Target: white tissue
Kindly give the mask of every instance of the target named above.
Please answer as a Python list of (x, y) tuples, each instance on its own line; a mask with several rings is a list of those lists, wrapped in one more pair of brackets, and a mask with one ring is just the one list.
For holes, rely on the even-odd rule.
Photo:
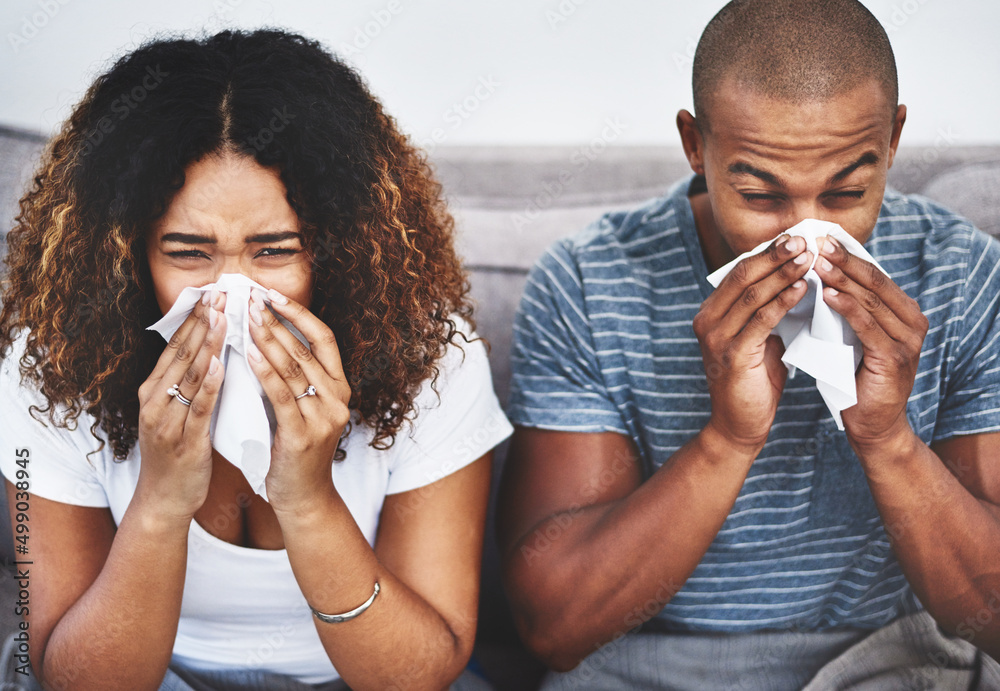
[[(270, 463), (270, 452), (276, 426), (273, 410), (247, 360), (248, 346), (251, 342), (248, 310), (251, 288), (257, 288), (265, 292), (265, 302), (269, 303), (265, 288), (242, 274), (222, 274), (217, 282), (198, 287), (185, 287), (166, 315), (147, 329), (157, 331), (168, 341), (191, 312), (204, 293), (216, 288), (227, 296), (224, 312), (227, 330), (221, 358), (225, 371), (224, 381), (213, 414), (210, 431), (213, 447), (231, 463), (240, 469), (255, 492), (266, 500), (265, 479)], [(285, 320), (279, 317), (280, 321), (305, 344), (307, 340)], [(165, 382), (166, 386), (181, 382)]]
[[(807, 282), (807, 293), (771, 332), (780, 337), (785, 347), (782, 360), (789, 369), (789, 376), (793, 378), (797, 368), (814, 377), (819, 391), (840, 430), (844, 429), (841, 412), (857, 403), (855, 373), (863, 354), (863, 348), (854, 331), (840, 315), (829, 307), (823, 299), (822, 282), (814, 267), (819, 255), (816, 240), (827, 235), (833, 237), (852, 254), (873, 264), (884, 273), (889, 275), (860, 244), (837, 224), (814, 219), (806, 219), (784, 232), (790, 235), (803, 237), (814, 257), (813, 262), (803, 279)], [(763, 251), (772, 243), (772, 239), (739, 256), (707, 277), (710, 284), (716, 288), (738, 262)]]

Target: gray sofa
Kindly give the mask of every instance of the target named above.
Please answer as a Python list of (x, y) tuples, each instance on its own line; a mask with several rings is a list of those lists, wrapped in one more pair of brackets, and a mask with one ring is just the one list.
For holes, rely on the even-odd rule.
[[(629, 206), (665, 191), (676, 180), (690, 172), (677, 147), (610, 148), (599, 151), (588, 148), (438, 148), (432, 158), (458, 222), (458, 247), (470, 272), (473, 293), (478, 303), (477, 319), (480, 334), (489, 340), (495, 388), (502, 402), (506, 401), (509, 385), (509, 358), (512, 321), (527, 272), (535, 260), (553, 240), (573, 233), (607, 210)], [(890, 184), (903, 192), (928, 195), (965, 215), (986, 231), (1000, 237), (1000, 146), (981, 147), (914, 147), (901, 149), (890, 173)], [(542, 668), (519, 648), (501, 588), (498, 556), (493, 535), (492, 502), (483, 567), (480, 625), (476, 656), (498, 689), (531, 689)], [(16, 202), (45, 142), (37, 135), (0, 127), (0, 213), (6, 230), (15, 213)], [(0, 557), (10, 561), (12, 554), (8, 526), (0, 526)], [(13, 626), (11, 608), (0, 610), (0, 634)], [(497, 450), (494, 478), (502, 469), (506, 448)], [(0, 591), (0, 602), (10, 602), (7, 591)], [(10, 579), (1, 579), (0, 587), (9, 589)]]

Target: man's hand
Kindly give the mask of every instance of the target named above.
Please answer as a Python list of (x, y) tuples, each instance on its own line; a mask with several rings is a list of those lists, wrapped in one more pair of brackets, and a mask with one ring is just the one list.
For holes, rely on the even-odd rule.
[(914, 385), (922, 343), (928, 329), (928, 320), (921, 312), (918, 304), (874, 265), (847, 252), (840, 243), (829, 237), (824, 239), (815, 269), (824, 283), (824, 299), (833, 309), (844, 317), (857, 335), (863, 346), (864, 356), (856, 377), (859, 403), (843, 412), (843, 419), (848, 437), (856, 450), (871, 448), (912, 432), (906, 417), (906, 403)]
[(702, 306), (692, 323), (701, 347), (712, 405), (712, 416), (708, 424), (732, 443), (758, 448), (762, 446), (768, 436), (788, 372), (780, 359), (782, 352), (780, 339), (769, 337), (771, 331), (787, 313), (806, 294), (806, 283), (802, 280), (813, 259), (804, 239), (782, 235), (765, 251), (739, 262)]

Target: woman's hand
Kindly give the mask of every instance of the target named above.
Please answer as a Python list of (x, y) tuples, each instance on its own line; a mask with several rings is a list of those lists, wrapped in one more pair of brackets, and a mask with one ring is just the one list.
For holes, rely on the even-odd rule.
[[(290, 300), (273, 290), (268, 292), (272, 308), (305, 336), (310, 346), (304, 345), (267, 310), (261, 290), (253, 289), (250, 307), (250, 332), (256, 346), (251, 347), (248, 360), (273, 407), (277, 421), (277, 429), (271, 455), (271, 464), (265, 480), (268, 500), (276, 512), (302, 512), (316, 505), (315, 499), (333, 490), (331, 466), (340, 437), (350, 419), (349, 404), (351, 391), (344, 372), (336, 339), (330, 328), (300, 304)], [(315, 395), (301, 396), (310, 386), (315, 388)]]
[[(157, 517), (189, 521), (206, 500), (212, 469), (212, 451), (209, 429), (212, 414), (224, 377), (223, 368), (218, 358), (225, 340), (226, 326), (223, 312), (226, 296), (214, 290), (200, 302), (172, 337), (149, 377), (138, 389), (140, 406), (138, 440), (142, 460), (136, 498), (153, 507)], [(168, 390), (174, 385), (178, 386), (179, 396), (168, 395)], [(190, 405), (184, 405), (181, 396), (190, 401)]]

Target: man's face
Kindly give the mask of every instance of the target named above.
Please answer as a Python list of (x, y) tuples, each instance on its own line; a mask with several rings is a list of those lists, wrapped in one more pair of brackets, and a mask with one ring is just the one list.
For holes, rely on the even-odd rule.
[(828, 100), (796, 103), (766, 97), (732, 81), (713, 98), (709, 131), (702, 132), (702, 167), (706, 178), (712, 230), (718, 236), (720, 252), (732, 258), (775, 236), (808, 217), (837, 223), (862, 243), (871, 235), (879, 213), (887, 177), (905, 115), (905, 107), (898, 108), (895, 118), (883, 90), (875, 80)]

